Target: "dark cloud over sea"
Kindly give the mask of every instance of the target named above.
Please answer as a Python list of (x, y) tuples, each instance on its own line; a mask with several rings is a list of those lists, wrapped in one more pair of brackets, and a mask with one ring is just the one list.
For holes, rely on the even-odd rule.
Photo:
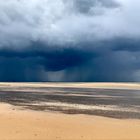
[(1, 0), (0, 3), (0, 81), (114, 81), (140, 81), (140, 27), (139, 29), (140, 22), (138, 12), (140, 12), (140, 2), (128, 0), (53, 0), (8, 0)]

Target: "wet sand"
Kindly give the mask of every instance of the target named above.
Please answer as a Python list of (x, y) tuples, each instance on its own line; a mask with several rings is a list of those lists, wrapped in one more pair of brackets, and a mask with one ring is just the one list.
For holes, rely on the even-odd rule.
[(103, 140), (140, 140), (140, 88), (139, 90), (140, 85), (136, 83), (134, 84), (125, 84), (117, 83), (119, 84), (109, 83), (97, 84), (77, 83), (79, 84), (69, 83), (64, 84), (62, 83), (42, 83), (36, 83), (38, 84), (30, 83), (0, 83), (0, 140), (28, 140), (47, 140), (62, 140)]
[[(139, 84), (125, 84), (117, 83), (119, 84), (109, 83), (111, 84), (105, 83), (101, 84), (91, 83), (90, 84), (86, 83), (80, 83), (76, 84), (72, 83), (46, 83), (39, 83), (35, 84), (31, 83), (0, 83), (0, 102), (8, 103), (12, 105), (19, 106), (25, 109), (29, 109), (39, 111), (49, 111), (47, 110), (54, 111), (69, 114), (81, 114), (94, 115), (114, 118), (125, 119), (131, 118), (132, 119), (140, 119), (140, 95)], [(120, 85), (120, 89), (118, 88)], [(100, 89), (99, 87), (100, 84)]]

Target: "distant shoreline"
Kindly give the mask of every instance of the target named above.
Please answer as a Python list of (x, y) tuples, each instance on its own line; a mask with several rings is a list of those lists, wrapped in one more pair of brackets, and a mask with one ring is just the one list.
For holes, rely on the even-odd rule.
[(107, 82), (109, 83), (105, 82), (98, 82), (100, 83), (94, 82), (0, 82), (0, 87), (4, 86), (4, 87), (8, 86), (7, 87), (13, 86), (26, 87), (26, 86), (31, 87), (39, 87), (37, 86), (42, 87), (67, 87), (84, 88), (95, 88), (112, 89), (127, 89), (140, 90), (140, 83), (138, 82), (126, 82), (128, 83), (124, 82), (125, 83), (119, 82)]

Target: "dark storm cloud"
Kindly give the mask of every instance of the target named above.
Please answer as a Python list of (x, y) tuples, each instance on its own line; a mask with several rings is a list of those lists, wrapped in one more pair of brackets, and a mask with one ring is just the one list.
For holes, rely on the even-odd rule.
[(138, 39), (124, 38), (120, 38), (118, 39), (112, 40), (113, 45), (114, 43), (113, 50), (116, 51), (124, 51), (135, 52), (139, 52), (140, 50), (140, 40)]
[[(140, 54), (139, 45), (139, 41), (134, 40), (122, 39), (115, 39), (110, 41), (100, 42), (96, 42), (97, 48), (93, 50), (98, 54), (97, 57), (95, 57), (91, 58), (88, 62), (83, 65), (69, 69), (66, 70), (65, 75), (63, 80), (67, 79), (69, 81), (103, 81), (101, 82), (110, 81), (114, 81), (112, 82), (119, 81), (139, 81), (140, 67)], [(108, 47), (104, 47), (104, 45), (106, 46)]]
[[(27, 49), (20, 51), (5, 49), (1, 49), (0, 52), (0, 56), (3, 57), (7, 58), (26, 59), (30, 58), (34, 60), (39, 60), (35, 62), (37, 62), (37, 65), (42, 65), (48, 71), (56, 71), (65, 69), (70, 67), (77, 66), (83, 64), (92, 58), (97, 56), (97, 54), (93, 52), (88, 51), (88, 50), (73, 48), (66, 48), (59, 50), (61, 49), (50, 49), (46, 50), (46, 47), (43, 45), (39, 43), (33, 43), (32, 46)], [(37, 44), (40, 46), (36, 47), (36, 45)]]
[[(90, 43), (88, 49), (77, 49), (77, 47), (67, 48), (63, 49), (49, 49), (51, 48), (46, 49), (46, 46), (36, 42), (31, 45), (28, 49), (16, 51), (17, 50), (1, 49), (0, 53), (1, 59), (0, 63), (2, 67), (0, 71), (0, 76), (2, 81), (46, 81), (58, 80), (65, 81), (136, 81), (137, 73), (133, 73), (134, 71), (139, 73), (140, 63), (140, 51), (132, 51), (129, 49), (121, 49), (120, 46), (126, 45), (124, 46), (130, 45), (128, 39), (121, 44), (121, 40), (117, 39), (118, 40), (101, 42), (96, 42), (94, 45), (99, 47), (93, 48)], [(138, 43), (136, 45), (134, 41), (131, 47), (136, 46), (136, 49), (139, 45)], [(118, 46), (116, 42), (120, 42)], [(80, 45), (84, 48), (84, 44)], [(60, 79), (59, 75), (63, 75)], [(109, 46), (104, 48), (104, 45)], [(85, 47), (87, 44), (85, 42)], [(118, 47), (116, 51), (117, 45)]]
[[(47, 46), (48, 50), (44, 44), (43, 44), (35, 42), (28, 49), (18, 50), (1, 49), (0, 52), (0, 63), (2, 67), (0, 70), (0, 74), (1, 81), (42, 81), (41, 75), (42, 72), (42, 71), (47, 72), (56, 72), (58, 71), (70, 69), (74, 67), (84, 66), (84, 65), (93, 58), (99, 57), (97, 52), (92, 52), (84, 49), (70, 48), (56, 49), (52, 49), (48, 47)], [(46, 75), (42, 75), (42, 76), (46, 76), (44, 80), (49, 80)]]
[(138, 17), (140, 3), (135, 0), (133, 2), (130, 0), (41, 0), (43, 1), (37, 0), (6, 0), (8, 1), (2, 0), (0, 2), (0, 76), (0, 81), (140, 81), (140, 28), (139, 30), (140, 21)]

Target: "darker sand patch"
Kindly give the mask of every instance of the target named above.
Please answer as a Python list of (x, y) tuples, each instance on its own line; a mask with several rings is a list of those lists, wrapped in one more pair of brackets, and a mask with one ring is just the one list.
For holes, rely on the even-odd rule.
[[(3, 87), (1, 87), (0, 90), (0, 101), (3, 102), (11, 104), (15, 106), (19, 106), (25, 109), (29, 109), (39, 111), (44, 111), (48, 110), (53, 111), (57, 111), (68, 114), (84, 114), (102, 116), (116, 118), (126, 119), (131, 118), (136, 119), (140, 119), (140, 90), (120, 89), (111, 89), (87, 88), (57, 87), (10, 87), (10, 90)], [(54, 102), (59, 104), (64, 103), (82, 105), (99, 106), (103, 106), (106, 108), (109, 106), (115, 106), (121, 110), (104, 110), (98, 109), (92, 110), (72, 108), (57, 105), (57, 106), (40, 105), (40, 102), (46, 103), (50, 103)], [(129, 108), (132, 110), (130, 111), (125, 111), (125, 108)]]

